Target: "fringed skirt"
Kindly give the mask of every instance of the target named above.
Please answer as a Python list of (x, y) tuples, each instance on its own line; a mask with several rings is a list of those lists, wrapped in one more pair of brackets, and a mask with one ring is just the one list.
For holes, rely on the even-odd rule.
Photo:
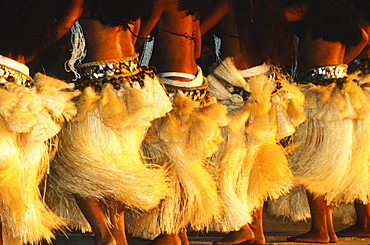
[[(213, 219), (219, 215), (221, 204), (212, 175), (212, 166), (207, 159), (217, 150), (219, 145), (222, 140), (220, 128), (226, 125), (228, 121), (226, 115), (227, 111), (225, 106), (214, 102), (202, 103), (206, 100), (209, 101), (209, 93), (202, 89), (183, 92), (166, 88), (169, 96), (173, 98), (173, 109), (166, 117), (158, 119), (154, 122), (148, 133), (144, 142), (143, 150), (148, 162), (163, 166), (167, 171), (167, 175), (173, 195), (164, 199), (161, 204), (150, 212), (142, 213), (128, 213), (126, 228), (128, 232), (135, 236), (152, 239), (161, 234), (177, 234), (180, 230), (189, 227), (198, 230), (202, 229)], [(206, 95), (203, 99), (198, 100), (194, 98), (197, 94), (201, 96)], [(172, 95), (170, 91), (175, 91)]]
[[(122, 204), (131, 209), (148, 211), (158, 205), (161, 199), (169, 194), (164, 171), (158, 166), (152, 166), (144, 163), (140, 153), (140, 147), (151, 121), (164, 115), (172, 109), (171, 104), (158, 80), (155, 76), (139, 73), (133, 78), (124, 78), (119, 82), (115, 79), (94, 90), (92, 85), (86, 87), (77, 101), (78, 114), (72, 121), (64, 126), (60, 138), (59, 149), (52, 164), (48, 186), (48, 204), (60, 216), (67, 219), (70, 227), (85, 230), (89, 228), (74, 199), (75, 195), (84, 198), (94, 198), (100, 201), (103, 205), (111, 207), (115, 204)], [(137, 77), (140, 81), (130, 81)]]
[(289, 191), (292, 186), (292, 174), (289, 168), (285, 152), (279, 143), (279, 140), (294, 133), (295, 127), (305, 120), (302, 107), (303, 103), (303, 95), (296, 86), (291, 84), (278, 70), (270, 67), (267, 72), (260, 75), (244, 78), (234, 66), (232, 59), (228, 58), (219, 65), (208, 78), (210, 83), (210, 90), (220, 101), (228, 106), (231, 123), (222, 131), (225, 139), (217, 153), (211, 159), (216, 165), (215, 176), (220, 196), (223, 202), (223, 208), (221, 222), (214, 221), (209, 229), (221, 232), (234, 231), (252, 221), (252, 212), (257, 208), (262, 206), (264, 201), (270, 198), (274, 199)]
[[(362, 86), (352, 75), (340, 86), (333, 82), (327, 86), (305, 85), (300, 85), (306, 97), (305, 110), (308, 120), (299, 126), (293, 140), (295, 147), (294, 151), (290, 157), (291, 166), (298, 186), (289, 194), (280, 198), (275, 202), (269, 203), (269, 211), (276, 216), (284, 216), (295, 221), (309, 219), (310, 214), (305, 190), (317, 195), (323, 195), (328, 204), (351, 203), (356, 199), (365, 203), (369, 203), (369, 192), (370, 176), (369, 171), (370, 141), (370, 101), (366, 91), (366, 86)], [(343, 217), (339, 220), (349, 219)]]
[(43, 240), (50, 242), (54, 235), (53, 230), (61, 229), (65, 226), (64, 222), (51, 212), (44, 202), (40, 189), (44, 186), (43, 181), (48, 170), (53, 147), (50, 143), (55, 136), (60, 130), (60, 125), (64, 120), (68, 120), (77, 112), (72, 99), (76, 94), (67, 91), (68, 84), (59, 80), (37, 73), (34, 80), (34, 87), (28, 88), (8, 82), (0, 90), (0, 149), (2, 153), (0, 157), (0, 213), (4, 244), (39, 243)]

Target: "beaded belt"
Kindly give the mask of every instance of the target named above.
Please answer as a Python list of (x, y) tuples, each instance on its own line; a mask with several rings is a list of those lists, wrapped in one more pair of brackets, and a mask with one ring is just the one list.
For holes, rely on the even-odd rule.
[(344, 64), (339, 64), (341, 65), (329, 65), (320, 67), (316, 67), (309, 70), (303, 73), (298, 76), (298, 83), (307, 84), (307, 83), (311, 83), (317, 85), (326, 86), (332, 83), (336, 83), (340, 86), (346, 81), (347, 75), (347, 70), (348, 66)]
[(0, 86), (3, 87), (4, 87), (7, 82), (17, 84), (15, 85), (27, 87), (32, 87), (34, 84), (34, 82), (32, 78), (16, 70), (15, 70), (3, 65), (0, 65)]
[(204, 77), (204, 84), (200, 86), (196, 87), (181, 87), (173, 86), (168, 84), (164, 84), (164, 86), (166, 90), (167, 95), (170, 99), (174, 99), (177, 94), (183, 94), (188, 98), (200, 103), (203, 106), (209, 104), (211, 100), (211, 95), (207, 89), (208, 87), (208, 82)]
[(359, 76), (365, 76), (369, 74), (370, 74), (370, 56), (365, 56), (367, 57), (358, 58), (352, 61), (349, 65), (348, 69), (348, 73), (353, 73), (357, 71), (360, 71)]
[(156, 75), (156, 69), (152, 67), (140, 66), (139, 63), (138, 56), (137, 55), (133, 56), (120, 59), (87, 63), (77, 66), (76, 67), (82, 78), (74, 82), (76, 88), (83, 91), (86, 87), (90, 87), (94, 88), (95, 92), (99, 92), (103, 89), (104, 85), (108, 83), (112, 84), (114, 89), (118, 90), (127, 86), (133, 87), (138, 85), (143, 88), (144, 84), (144, 79), (146, 75), (153, 79)]

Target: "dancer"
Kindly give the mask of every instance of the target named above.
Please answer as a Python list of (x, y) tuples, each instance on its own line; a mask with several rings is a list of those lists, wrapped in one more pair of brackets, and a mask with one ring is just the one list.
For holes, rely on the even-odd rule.
[(219, 192), (224, 204), (221, 222), (214, 221), (209, 229), (221, 232), (230, 232), (222, 239), (212, 244), (238, 244), (243, 242), (251, 244), (265, 244), (265, 239), (262, 223), (263, 203), (269, 198), (276, 198), (288, 191), (292, 185), (292, 175), (283, 149), (278, 142), (282, 139), (293, 134), (296, 127), (306, 119), (302, 110), (303, 100), (303, 95), (295, 85), (290, 84), (289, 75), (281, 68), (290, 66), (290, 61), (293, 54), (293, 37), (290, 33), (283, 15), (275, 1), (241, 1), (219, 0), (208, 17), (202, 23), (202, 33), (206, 32), (220, 20), (217, 34), (221, 40), (221, 55), (222, 61), (207, 78), (210, 84), (209, 90), (218, 100), (227, 105), (231, 122), (223, 132), (225, 140), (218, 151), (212, 159), (217, 165), (216, 177)]
[(156, 120), (147, 134), (143, 149), (148, 162), (163, 166), (168, 171), (167, 175), (174, 196), (166, 198), (157, 208), (148, 213), (132, 213), (129, 219), (131, 224), (127, 227), (129, 232), (136, 236), (149, 239), (154, 239), (150, 244), (164, 244), (185, 245), (189, 244), (186, 231), (187, 226), (197, 230), (202, 229), (214, 218), (218, 216), (221, 205), (217, 193), (214, 181), (209, 171), (210, 164), (207, 160), (217, 149), (219, 144), (222, 140), (220, 127), (227, 124), (226, 107), (217, 103), (207, 90), (208, 84), (196, 62), (200, 54), (201, 40), (199, 28), (199, 13), (204, 1), (186, 1), (159, 0), (154, 2), (150, 16), (143, 24), (139, 34), (139, 42), (148, 35), (156, 24), (158, 29), (155, 40), (152, 63), (158, 70), (162, 82), (173, 105), (173, 109), (166, 117)]
[[(77, 116), (63, 128), (58, 152), (52, 164), (49, 185), (49, 205), (60, 216), (67, 219), (71, 228), (86, 230), (90, 228), (86, 225), (87, 220), (93, 232), (96, 245), (127, 244), (124, 220), (125, 209), (134, 209), (138, 211), (148, 211), (158, 205), (161, 199), (169, 194), (163, 170), (159, 167), (144, 164), (140, 154), (140, 147), (151, 121), (164, 115), (173, 108), (157, 78), (153, 69), (139, 66), (134, 47), (135, 37), (133, 33), (148, 1), (129, 0), (123, 1), (87, 0), (80, 21), (82, 29), (76, 24), (72, 30), (75, 37), (72, 42), (77, 46), (70, 61), (72, 71), (76, 71), (77, 79), (74, 83), (82, 93), (76, 101), (78, 112)], [(73, 66), (79, 53), (83, 58), (83, 34), (85, 34), (87, 51), (84, 63)]]
[[(369, 202), (367, 195), (366, 196), (355, 200), (354, 204), (356, 215), (356, 220), (355, 224), (347, 228), (336, 233), (340, 237), (370, 237), (370, 206)], [(369, 66), (370, 62), (370, 46), (368, 43), (367, 45), (356, 59), (349, 63), (348, 68), (348, 73), (356, 76), (354, 79), (358, 80), (359, 84), (365, 91), (369, 95), (368, 85), (370, 76)], [(368, 19), (365, 24), (364, 28), (369, 35), (370, 32), (368, 23), (370, 23)], [(368, 180), (357, 180), (362, 184), (368, 183)], [(364, 127), (363, 133), (367, 133), (369, 127)], [(341, 206), (339, 206), (340, 215), (346, 215), (341, 213)], [(358, 170), (366, 173), (365, 169)], [(366, 142), (360, 142), (367, 146)], [(368, 14), (364, 16), (369, 16)]]
[[(296, 23), (296, 32), (299, 38), (298, 74), (297, 81), (305, 95), (305, 112), (308, 119), (298, 127), (293, 139), (293, 144), (297, 146), (290, 157), (292, 169), (297, 183), (306, 189), (312, 220), (310, 231), (288, 240), (299, 242), (317, 242), (321, 243), (336, 242), (338, 239), (334, 231), (332, 216), (332, 203), (350, 202), (364, 193), (363, 185), (358, 185), (358, 178), (362, 179), (361, 175), (354, 174), (360, 169), (368, 169), (368, 161), (361, 156), (366, 157), (367, 153), (363, 144), (369, 140), (368, 136), (363, 130), (369, 114), (368, 98), (360, 86), (347, 77), (347, 64), (357, 56), (368, 42), (367, 34), (360, 24), (361, 10), (358, 6), (362, 1), (338, 1), (334, 0), (320, 1), (315, 0), (310, 2), (302, 21)], [(299, 192), (296, 192), (291, 200), (298, 200)], [(296, 201), (294, 205), (303, 208)]]
[(55, 236), (53, 230), (66, 228), (64, 222), (53, 213), (49, 209), (45, 204), (39, 188), (43, 181), (48, 170), (51, 153), (52, 144), (61, 127), (61, 123), (65, 120), (69, 120), (76, 112), (72, 99), (76, 93), (66, 91), (70, 88), (67, 83), (44, 75), (40, 73), (36, 74), (32, 80), (30, 76), (29, 69), (25, 64), (30, 61), (40, 52), (66, 34), (80, 14), (83, 1), (79, 0), (68, 1), (68, 9), (64, 9), (62, 17), (57, 19), (57, 14), (48, 1), (15, 1), (1, 1), (0, 16), (0, 98), (0, 148), (2, 153), (0, 160), (0, 197), (1, 201), (0, 216), (0, 244), (13, 244), (39, 243), (45, 240), (50, 243)]

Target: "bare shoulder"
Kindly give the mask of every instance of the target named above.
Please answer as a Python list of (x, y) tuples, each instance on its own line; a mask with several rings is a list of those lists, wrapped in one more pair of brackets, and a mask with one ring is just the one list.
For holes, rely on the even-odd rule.
[(218, 23), (226, 16), (233, 12), (231, 11), (233, 4), (232, 0), (218, 0), (213, 6), (213, 7), (203, 20), (201, 21), (201, 25), (200, 30), (201, 28), (201, 33), (203, 34), (207, 32)]

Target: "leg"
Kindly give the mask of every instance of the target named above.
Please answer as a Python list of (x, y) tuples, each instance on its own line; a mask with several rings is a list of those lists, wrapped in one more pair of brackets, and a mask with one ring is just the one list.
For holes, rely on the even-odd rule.
[(180, 245), (182, 244), (181, 239), (179, 235), (180, 234), (161, 234), (148, 244), (149, 245)]
[(232, 231), (227, 234), (224, 238), (218, 241), (214, 241), (213, 244), (216, 245), (227, 245), (238, 244), (247, 241), (252, 240), (254, 237), (253, 231), (252, 230), (249, 225), (250, 224), (246, 224), (237, 231)]
[(179, 234), (179, 235), (181, 242), (182, 245), (189, 245), (189, 242), (187, 234), (187, 230), (185, 229), (184, 229), (180, 231)]
[(327, 207), (326, 202), (323, 196), (315, 196), (311, 193), (308, 193), (308, 197), (311, 214), (312, 219), (311, 224), (311, 228), (309, 232), (300, 235), (296, 237), (289, 238), (288, 241), (299, 242), (307, 242), (324, 243), (328, 243), (330, 240), (327, 227)]
[(356, 220), (355, 224), (343, 230), (338, 232), (337, 235), (341, 237), (370, 237), (370, 204), (364, 204), (358, 200), (356, 200), (354, 204), (357, 217)]
[(263, 206), (260, 207), (254, 211), (253, 216), (253, 221), (251, 225), (250, 225), (252, 232), (253, 230), (254, 237), (253, 239), (247, 242), (247, 244), (265, 244), (265, 238), (263, 228)]
[(112, 226), (111, 228), (111, 232), (115, 239), (117, 245), (128, 245), (128, 243), (126, 237), (124, 219), (124, 206), (120, 204), (116, 211), (112, 212), (111, 217)]
[(111, 232), (106, 218), (102, 207), (99, 201), (93, 199), (87, 198), (82, 198), (75, 196), (78, 205), (91, 227), (94, 234), (95, 241), (94, 245), (116, 245), (115, 240)]
[(334, 243), (338, 241), (338, 238), (335, 232), (334, 227), (333, 220), (333, 216), (332, 205), (328, 205), (327, 208), (327, 224), (328, 234), (330, 239), (330, 243)]
[(0, 245), (3, 245), (3, 239), (2, 226), (2, 222), (0, 222)]

